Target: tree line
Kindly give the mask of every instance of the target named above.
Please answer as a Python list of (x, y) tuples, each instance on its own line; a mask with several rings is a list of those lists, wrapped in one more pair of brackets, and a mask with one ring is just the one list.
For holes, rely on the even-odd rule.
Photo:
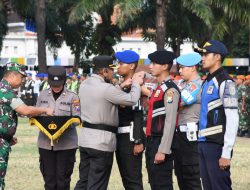
[[(31, 21), (35, 23), (38, 41), (38, 60), (40, 72), (46, 72), (47, 69), (45, 48), (47, 44), (53, 51), (56, 59), (56, 49), (61, 47), (64, 41), (70, 48), (75, 57), (74, 69), (77, 69), (78, 65), (92, 54), (110, 54), (114, 53), (113, 46), (121, 40), (121, 35), (126, 32), (141, 28), (144, 40), (156, 42), (158, 50), (163, 49), (169, 45), (178, 56), (180, 53), (180, 45), (186, 40), (200, 44), (202, 44), (209, 39), (215, 39), (223, 41), (229, 49), (232, 57), (249, 57), (250, 48), (249, 44), (250, 40), (250, 1), (248, 0), (186, 0), (84, 0), (0, 0), (0, 47), (1, 49), (4, 36), (8, 33), (7, 21), (7, 17), (10, 11), (10, 7), (19, 14), (22, 19)], [(93, 16), (93, 11), (100, 15), (101, 21), (97, 22)], [(114, 22), (111, 18), (116, 10)]]

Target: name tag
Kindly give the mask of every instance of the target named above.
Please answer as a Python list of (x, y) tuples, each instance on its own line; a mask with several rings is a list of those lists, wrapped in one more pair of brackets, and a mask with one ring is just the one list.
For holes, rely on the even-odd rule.
[(207, 90), (207, 94), (212, 94), (213, 92), (214, 86), (209, 86)]

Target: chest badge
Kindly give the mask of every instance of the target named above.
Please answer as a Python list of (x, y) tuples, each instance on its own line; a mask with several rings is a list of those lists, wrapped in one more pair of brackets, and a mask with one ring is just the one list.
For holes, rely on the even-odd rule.
[(207, 94), (212, 94), (213, 92), (214, 86), (209, 86), (207, 90)]
[(159, 97), (161, 91), (159, 90), (157, 90), (154, 95), (155, 98)]

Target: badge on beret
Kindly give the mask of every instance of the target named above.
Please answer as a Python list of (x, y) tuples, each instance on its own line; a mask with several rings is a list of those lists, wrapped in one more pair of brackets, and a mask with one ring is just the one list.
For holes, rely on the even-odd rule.
[(236, 94), (236, 88), (234, 84), (235, 83), (231, 83), (229, 86), (229, 92), (231, 96), (232, 94), (232, 96)]
[(167, 103), (172, 103), (173, 101), (174, 92), (172, 90), (168, 90), (167, 93)]
[(207, 90), (207, 94), (212, 94), (213, 92), (214, 86), (209, 86)]
[(159, 97), (159, 95), (161, 91), (159, 90), (157, 90), (154, 95), (155, 98)]

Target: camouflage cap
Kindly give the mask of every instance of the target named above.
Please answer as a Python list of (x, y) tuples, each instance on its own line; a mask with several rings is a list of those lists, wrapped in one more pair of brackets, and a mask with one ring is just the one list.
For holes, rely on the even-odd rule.
[(18, 72), (23, 75), (26, 76), (25, 70), (25, 66), (17, 63), (11, 62), (9, 63), (7, 63), (6, 66), (6, 70), (9, 71), (14, 71)]

